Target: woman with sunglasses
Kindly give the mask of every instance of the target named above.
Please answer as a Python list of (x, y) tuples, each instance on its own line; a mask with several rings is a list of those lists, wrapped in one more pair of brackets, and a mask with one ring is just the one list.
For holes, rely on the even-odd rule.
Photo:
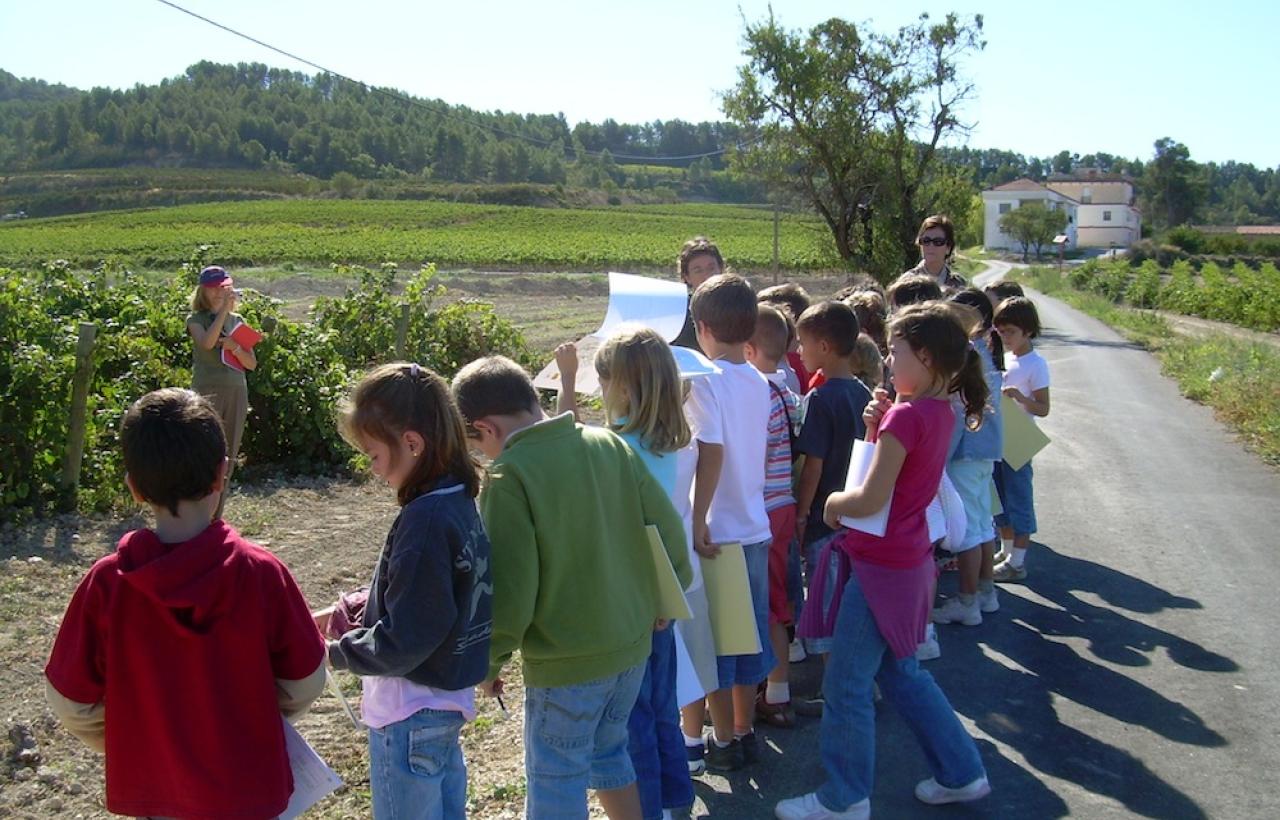
[(968, 284), (964, 278), (952, 272), (949, 266), (949, 261), (955, 249), (955, 233), (953, 223), (946, 215), (931, 215), (924, 220), (918, 232), (916, 241), (921, 250), (921, 261), (907, 273), (924, 274), (936, 280), (943, 291), (954, 291), (964, 289)]

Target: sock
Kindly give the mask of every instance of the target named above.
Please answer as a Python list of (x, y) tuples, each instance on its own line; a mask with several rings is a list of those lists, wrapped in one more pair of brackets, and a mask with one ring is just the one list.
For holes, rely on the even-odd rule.
[(1010, 560), (1013, 566), (1017, 568), (1021, 568), (1024, 566), (1025, 556), (1028, 549), (1015, 547), (1012, 551)]
[(748, 729), (744, 731), (740, 731), (735, 727), (734, 736), (734, 740), (740, 740), (746, 736), (754, 734), (754, 729)]
[(962, 605), (966, 607), (969, 607), (973, 605), (975, 598), (974, 594), (960, 592), (957, 597)]
[(1004, 539), (1002, 538), (1000, 542), (1001, 544), (1001, 549), (1005, 555), (1011, 555), (1014, 549), (1013, 545), (1014, 543), (1013, 539)]
[(664, 807), (662, 815), (662, 820), (674, 820), (673, 814), (671, 809), (665, 809)]
[(710, 737), (713, 742), (717, 748), (725, 748), (731, 745), (732, 739), (729, 741), (722, 741), (718, 738), (713, 730)]
[(978, 586), (979, 593), (984, 594), (989, 594), (994, 592), (994, 581), (991, 579), (979, 579)]
[(765, 702), (771, 704), (779, 704), (788, 702), (790, 698), (789, 682), (785, 682), (776, 683), (771, 681), (766, 684)]
[(682, 734), (686, 747), (702, 747), (704, 744), (702, 737), (691, 737), (687, 735), (683, 735), (683, 731)]

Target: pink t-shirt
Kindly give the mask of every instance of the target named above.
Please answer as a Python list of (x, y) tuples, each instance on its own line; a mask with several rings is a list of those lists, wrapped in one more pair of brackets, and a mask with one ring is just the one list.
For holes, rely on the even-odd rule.
[(881, 435), (892, 434), (906, 450), (906, 458), (894, 486), (885, 536), (879, 537), (854, 530), (847, 531), (841, 547), (854, 559), (882, 567), (903, 569), (914, 568), (931, 555), (926, 516), (927, 507), (937, 493), (948, 451), (955, 417), (949, 402), (941, 399), (920, 399), (895, 404), (884, 416), (879, 429)]

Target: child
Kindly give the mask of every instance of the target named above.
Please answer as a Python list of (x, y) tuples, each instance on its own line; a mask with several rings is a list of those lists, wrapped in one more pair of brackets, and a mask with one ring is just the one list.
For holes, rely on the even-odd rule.
[(769, 418), (764, 499), (772, 536), (768, 558), (769, 604), (769, 638), (777, 663), (768, 674), (765, 692), (757, 697), (756, 715), (777, 728), (792, 728), (795, 724), (795, 716), (790, 703), (789, 676), (789, 644), (788, 627), (794, 623), (793, 609), (788, 597), (788, 567), (795, 538), (796, 503), (792, 490), (792, 444), (799, 422), (799, 400), (787, 386), (781, 367), (791, 333), (787, 319), (779, 310), (762, 303), (759, 308), (755, 332), (745, 348), (746, 359), (769, 380), (771, 393), (771, 410)]
[(935, 278), (922, 274), (909, 272), (901, 275), (892, 282), (886, 291), (886, 295), (891, 311), (895, 313), (908, 305), (941, 299), (943, 295), (942, 290)]
[(820, 752), (827, 780), (818, 791), (780, 802), (775, 809), (778, 818), (869, 818), (875, 763), (875, 714), (872, 691), (875, 682), (910, 726), (924, 750), (933, 776), (915, 786), (917, 799), (932, 804), (977, 800), (991, 791), (978, 750), (931, 676), (920, 668), (915, 653), (928, 621), (936, 573), (925, 514), (941, 480), (955, 416), (947, 396), (959, 391), (967, 417), (977, 424), (988, 397), (979, 357), (949, 305), (935, 304), (907, 307), (890, 322), (890, 367), (899, 399), (890, 407), (884, 390), (867, 410), (868, 440), (877, 442), (870, 473), (860, 488), (832, 493), (823, 511), (829, 525), (836, 527), (838, 516), (867, 516), (889, 504), (889, 518), (883, 538), (849, 530), (839, 546), (851, 560), (852, 570), (839, 601), (834, 643), (824, 679), (826, 706), (820, 732)]
[(228, 468), (226, 441), (218, 415), (209, 402), (190, 390), (167, 388), (144, 395), (127, 410), (120, 431), (127, 486), (134, 499), (153, 508), (156, 527), (126, 533), (113, 553), (97, 561), (78, 586), (65, 614), (45, 670), (48, 701), (67, 729), (106, 757), (106, 808), (113, 813), (136, 816), (269, 818), (283, 813), (294, 787), (281, 718), (296, 719), (324, 689), (324, 646), (303, 598), (287, 568), (269, 552), (243, 539), (230, 525), (214, 518)]
[(481, 513), (492, 546), (494, 585), (493, 631), (486, 693), (501, 692), (500, 670), (515, 649), (521, 650), (525, 688), (526, 816), (532, 819), (587, 816), (587, 788), (594, 788), (605, 811), (613, 818), (640, 816), (641, 807), (628, 750), (627, 720), (640, 690), (651, 649), (657, 609), (656, 581), (645, 525), (656, 525), (681, 584), (687, 586), (691, 578), (682, 523), (666, 494), (637, 455), (611, 431), (577, 425), (569, 412), (550, 419), (543, 414), (528, 375), (510, 359), (494, 356), (471, 362), (455, 376), (452, 388), (472, 441), (492, 461), (480, 500)]
[(717, 656), (719, 688), (707, 695), (713, 727), (710, 745), (701, 739), (704, 712), (700, 701), (682, 709), (682, 723), (691, 771), (704, 767), (716, 771), (733, 771), (755, 758), (754, 712), (756, 688), (775, 664), (768, 634), (768, 554), (771, 532), (764, 501), (767, 438), (771, 403), (768, 380), (745, 360), (745, 345), (754, 335), (758, 309), (755, 293), (745, 279), (728, 273), (706, 281), (693, 293), (692, 312), (701, 349), (716, 362), (717, 372), (693, 382), (686, 406), (698, 451), (693, 508), (693, 546), (705, 559), (714, 559), (720, 551), (719, 543), (741, 543), (746, 559), (752, 605), (762, 651), (752, 655)]
[(980, 319), (971, 332), (971, 343), (979, 353), (989, 394), (992, 398), (984, 409), (981, 427), (972, 431), (965, 425), (960, 398), (953, 396), (952, 400), (957, 416), (946, 472), (962, 501), (966, 520), (965, 536), (957, 553), (959, 593), (931, 613), (935, 624), (960, 623), (972, 627), (982, 623), (982, 613), (995, 613), (999, 606), (992, 578), (995, 545), (991, 493), (993, 466), (1002, 459), (1003, 443), (999, 396), (1001, 387), (1000, 366), (986, 341), (990, 335), (993, 311), (985, 294), (975, 288), (967, 288), (954, 295), (950, 301), (971, 307)]
[[(601, 344), (594, 358), (608, 424), (633, 450), (674, 503), (681, 491), (687, 499), (692, 476), (680, 487), (677, 455), (692, 441), (683, 411), (680, 376), (670, 349), (660, 335), (647, 327), (618, 331)], [(676, 678), (676, 647), (673, 627), (656, 628), (641, 687), (628, 722), (629, 750), (645, 820), (676, 816), (689, 817), (695, 795), (686, 762), (680, 728)], [(574, 396), (578, 355), (571, 345), (561, 345), (556, 351), (562, 382), (561, 396)]]
[[(479, 490), (479, 469), (469, 454), (463, 425), (444, 379), (418, 364), (393, 363), (376, 368), (360, 381), (342, 412), (339, 425), (345, 439), (370, 458), (371, 470), (395, 490), (401, 510), (390, 528), (375, 568), (361, 624), (327, 645), (331, 665), (363, 676), (362, 720), (369, 728), (370, 781), (374, 818), (413, 816), (446, 819), (466, 815), (466, 768), (458, 737), (464, 723), (475, 718), (474, 687), (486, 678), (491, 620), (490, 548), (473, 502)], [(414, 758), (432, 761), (432, 765), (413, 765)]]
[[(854, 440), (864, 436), (863, 411), (871, 397), (871, 392), (851, 374), (849, 363), (860, 331), (853, 310), (841, 302), (827, 301), (809, 308), (801, 317), (797, 330), (806, 367), (812, 371), (822, 370), (828, 379), (807, 397), (802, 429), (795, 447), (805, 459), (796, 488), (797, 512), (796, 536), (801, 546), (810, 583), (821, 561), (832, 562), (829, 545), (837, 533), (823, 521), (822, 510), (829, 494), (844, 487)], [(829, 652), (830, 638), (808, 638), (805, 644), (810, 655)], [(801, 713), (815, 716), (821, 712), (820, 700), (800, 702)], [(826, 613), (828, 602), (810, 600), (805, 605), (821, 607)]]
[[(1005, 347), (1005, 368), (1003, 394), (1011, 398), (1031, 417), (1046, 417), (1050, 411), (1050, 381), (1048, 364), (1033, 348), (1033, 341), (1042, 331), (1035, 304), (1025, 297), (1011, 297), (1002, 302), (995, 313), (993, 323)], [(993, 576), (998, 582), (1022, 582), (1027, 576), (1025, 560), (1031, 537), (1036, 531), (1033, 491), (1033, 469), (1030, 461), (1017, 471), (1002, 460), (997, 466), (996, 481), (1004, 511), (996, 519), (999, 526), (1003, 550)]]
[[(781, 309), (793, 325), (811, 304), (810, 296), (804, 288), (794, 283), (784, 283), (761, 290), (757, 296), (759, 302)], [(787, 375), (787, 385), (798, 397), (807, 391), (812, 374), (805, 370), (798, 351), (798, 343), (793, 336), (789, 342), (783, 368)]]
[[(705, 236), (698, 236), (685, 242), (677, 258), (677, 273), (688, 289), (690, 295), (706, 280), (725, 271), (725, 264), (719, 248)], [(696, 334), (691, 312), (687, 312), (685, 323), (680, 332), (670, 344), (686, 348), (698, 349)]]
[[(214, 265), (203, 269), (191, 298), (191, 312), (184, 322), (193, 342), (192, 373), (192, 389), (206, 397), (218, 412), (228, 439), (229, 465), (222, 495), (215, 513), (215, 519), (221, 517), (231, 476), (237, 461), (248, 409), (248, 393), (245, 372), (256, 369), (257, 361), (253, 350), (239, 345), (227, 335), (243, 319), (233, 312), (238, 298), (232, 279), (222, 267)], [(238, 370), (223, 364), (222, 355), (224, 349), (239, 362), (244, 370)]]
[(861, 332), (871, 337), (882, 357), (887, 355), (887, 342), (885, 332), (885, 321), (888, 313), (885, 297), (877, 291), (866, 290), (855, 292), (840, 300), (851, 307), (858, 319)]
[(984, 292), (988, 297), (994, 311), (1004, 300), (1015, 296), (1020, 297), (1026, 296), (1022, 287), (1017, 281), (1003, 279), (987, 287)]
[(850, 358), (850, 367), (851, 375), (859, 381), (869, 392), (884, 383), (885, 377), (884, 360), (876, 343), (871, 336), (860, 332), (855, 343), (854, 351)]

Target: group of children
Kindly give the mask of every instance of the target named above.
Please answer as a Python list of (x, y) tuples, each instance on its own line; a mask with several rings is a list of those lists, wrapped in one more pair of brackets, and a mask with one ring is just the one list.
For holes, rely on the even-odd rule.
[[(465, 817), (466, 773), (458, 732), (475, 714), (474, 689), (500, 696), (503, 667), (518, 649), (523, 670), (528, 818), (586, 817), (588, 789), (612, 818), (688, 817), (694, 801), (692, 774), (740, 769), (758, 756), (754, 722), (793, 727), (797, 711), (820, 715), (824, 786), (775, 808), (782, 818), (867, 817), (874, 765), (873, 680), (913, 727), (932, 770), (915, 792), (927, 804), (978, 799), (990, 791), (977, 749), (917, 656), (928, 621), (974, 623), (996, 606), (992, 581), (1025, 578), (1024, 552), (1035, 529), (1030, 468), (1000, 470), (998, 394), (1003, 391), (1033, 415), (1048, 413), (1048, 370), (1029, 348), (1039, 329), (1031, 302), (1016, 296), (995, 306), (969, 289), (946, 300), (931, 272), (910, 275), (883, 294), (868, 285), (815, 304), (795, 285), (755, 291), (745, 279), (728, 272), (715, 245), (699, 237), (681, 251), (678, 270), (691, 289), (687, 327), (675, 342), (697, 347), (714, 365), (711, 373), (683, 380), (667, 342), (649, 328), (629, 328), (604, 341), (593, 359), (603, 395), (604, 428), (577, 423), (573, 345), (556, 350), (562, 382), (558, 415), (547, 416), (524, 369), (496, 355), (462, 367), (451, 383), (415, 363), (384, 364), (362, 379), (342, 411), (339, 429), (396, 493), (400, 508), (378, 558), (362, 609), (350, 625), (309, 610), (287, 568), (215, 516), (228, 467), (223, 429), (208, 402), (191, 391), (168, 389), (143, 396), (127, 413), (121, 433), (129, 489), (155, 511), (156, 527), (131, 533), (90, 571), (75, 593), (46, 668), (49, 699), (69, 729), (107, 754), (107, 809), (121, 814), (174, 817), (276, 817), (292, 792), (283, 726), (319, 695), (328, 666), (361, 675), (374, 817)], [(702, 571), (731, 545), (742, 547), (759, 652), (719, 655)], [(963, 499), (968, 521), (958, 597), (932, 610), (937, 568), (925, 516), (945, 470)], [(650, 530), (655, 530), (694, 617), (670, 623), (660, 618)], [(821, 698), (792, 705), (788, 665), (805, 651), (826, 663)], [(1012, 532), (1006, 558), (995, 568), (989, 492), (993, 473)], [(871, 472), (860, 487), (844, 487), (856, 439), (875, 443)], [(865, 516), (889, 504), (884, 537), (842, 527), (840, 516)], [(706, 699), (677, 700), (679, 657)], [(1000, 380), (997, 337), (1012, 356)]]

